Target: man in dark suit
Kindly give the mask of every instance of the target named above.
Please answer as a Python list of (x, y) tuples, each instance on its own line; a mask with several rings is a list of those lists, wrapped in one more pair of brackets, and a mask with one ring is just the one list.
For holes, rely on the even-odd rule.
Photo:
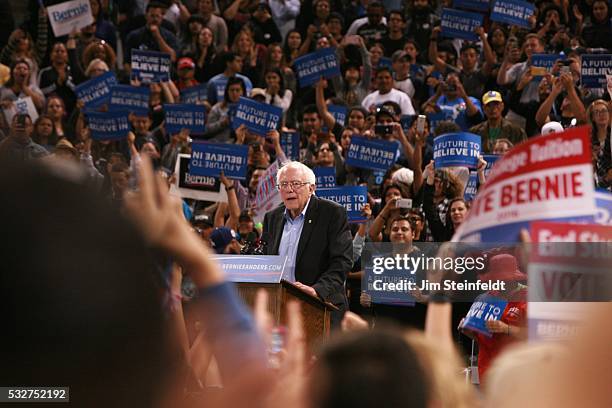
[(284, 204), (266, 214), (264, 219), (262, 239), (267, 243), (266, 254), (287, 256), (287, 269), (285, 279), (293, 282), (306, 293), (338, 306), (342, 312), (347, 308), (344, 286), (347, 272), (352, 269), (352, 238), (349, 228), (345, 208), (329, 200), (319, 198), (314, 195), (316, 179), (311, 169), (299, 162), (289, 162), (277, 172), (277, 183)]

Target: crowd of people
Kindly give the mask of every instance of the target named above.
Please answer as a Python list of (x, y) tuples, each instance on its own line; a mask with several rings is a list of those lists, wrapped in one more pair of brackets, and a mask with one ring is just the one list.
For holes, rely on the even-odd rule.
[[(591, 129), (593, 184), (612, 193), (612, 102), (607, 88), (586, 88), (581, 78), (581, 55), (612, 54), (612, 12), (606, 0), (538, 0), (528, 29), (485, 20), (474, 41), (444, 37), (440, 24), (441, 9), (454, 6), (447, 0), (230, 0), (89, 0), (94, 23), (56, 38), (45, 9), (62, 1), (29, 1), (26, 15), (3, 17), (0, 44), (0, 185), (6, 194), (0, 208), (18, 255), (3, 247), (12, 277), (2, 277), (0, 300), (12, 314), (7, 330), (19, 335), (4, 337), (7, 367), (0, 376), (3, 383), (70, 384), (83, 406), (196, 405), (203, 401), (220, 406), (478, 406), (518, 406), (526, 389), (538, 395), (537, 403), (564, 406), (588, 397), (598, 406), (606, 406), (605, 361), (610, 362), (609, 331), (594, 337), (587, 323), (586, 335), (569, 345), (541, 349), (526, 345), (526, 271), (511, 254), (493, 254), (488, 265), (510, 288), (498, 295), (509, 302), (502, 319), (488, 324), (492, 337), (454, 329), (470, 305), (450, 305), (442, 295), (406, 308), (373, 303), (362, 284), (362, 250), (367, 243), (403, 244), (407, 254), (418, 250), (418, 243), (450, 241), (471, 210), (464, 193), (470, 174), (466, 167), (434, 167), (434, 137), (467, 131), (482, 137), (482, 153), (502, 156), (527, 139), (585, 124)], [(213, 254), (286, 254), (294, 271), (288, 278), (306, 293), (337, 305), (342, 313), (332, 324), (347, 333), (323, 345), (316, 362), (305, 361), (299, 309), (291, 304), (281, 369), (267, 369), (272, 329), (264, 295), (259, 294), (253, 320), (209, 256)], [(175, 199), (166, 192), (175, 181), (178, 155), (190, 153), (193, 140), (249, 146), (246, 180), (218, 177), (228, 202)], [(150, 88), (148, 113), (129, 113), (130, 128), (120, 140), (92, 139), (85, 103), (76, 96), (76, 86), (111, 71), (121, 84)], [(336, 186), (367, 186), (366, 222), (349, 224), (342, 208), (316, 197), (315, 167), (334, 168)], [(180, 102), (185, 91), (198, 85), (206, 89), (196, 103), (207, 109), (203, 132), (167, 132), (163, 106)], [(385, 172), (346, 165), (349, 148), (355, 135), (397, 144), (394, 164)], [(262, 136), (231, 124), (240, 96), (278, 107), (283, 111), (280, 127)], [(325, 48), (334, 48), (342, 74), (301, 88), (294, 63), (297, 58)], [(131, 74), (131, 50), (164, 51), (172, 61), (171, 80), (144, 85)], [(258, 187), (271, 166), (280, 166), (275, 180), (284, 205), (264, 218), (258, 206)], [(478, 362), (484, 394), (462, 378), (472, 337), (480, 350)], [(317, 211), (328, 235), (305, 248), (297, 245), (304, 231), (321, 232), (320, 224), (310, 227), (309, 211)], [(291, 159), (280, 141), (284, 133), (299, 134), (299, 156)], [(535, 54), (556, 54), (558, 58), (544, 74), (531, 64)], [(578, 366), (592, 369), (573, 387), (562, 387)], [(487, 161), (480, 156), (477, 171), (479, 185), (485, 185)], [(330, 105), (346, 108), (345, 124), (331, 111)], [(32, 100), (29, 112), (16, 112), (17, 101)], [(597, 319), (609, 318), (609, 310), (596, 310)], [(403, 329), (383, 326), (386, 317)], [(411, 200), (408, 208), (397, 206), (402, 198)], [(109, 386), (119, 389), (112, 397), (105, 393)], [(42, 367), (32, 377), (28, 367)], [(52, 322), (62, 316), (61, 330)]]

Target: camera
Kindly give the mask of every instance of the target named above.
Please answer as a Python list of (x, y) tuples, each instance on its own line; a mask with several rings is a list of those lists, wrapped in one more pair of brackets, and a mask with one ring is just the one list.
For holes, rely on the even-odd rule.
[(391, 134), (393, 131), (393, 126), (391, 125), (375, 125), (374, 130), (376, 135), (377, 134), (384, 135)]
[(408, 209), (412, 208), (412, 200), (410, 199), (403, 199), (403, 198), (396, 201), (396, 208), (404, 208)]

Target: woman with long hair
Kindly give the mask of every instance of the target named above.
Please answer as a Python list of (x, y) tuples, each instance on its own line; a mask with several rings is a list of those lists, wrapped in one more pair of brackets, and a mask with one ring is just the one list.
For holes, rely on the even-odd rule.
[(244, 82), (241, 78), (235, 77), (229, 77), (225, 90), (223, 100), (213, 106), (208, 116), (204, 135), (204, 139), (211, 139), (218, 142), (229, 142), (232, 133), (231, 126), (231, 121), (233, 113), (231, 110), (235, 107), (238, 102), (240, 97), (246, 95), (246, 87)]
[(266, 86), (265, 91), (265, 102), (274, 106), (281, 107), (284, 113), (286, 113), (291, 105), (293, 97), (293, 94), (291, 90), (285, 88), (284, 79), (280, 69), (276, 68), (270, 68), (265, 71), (264, 77)]
[(34, 124), (34, 129), (31, 137), (34, 142), (44, 147), (51, 152), (58, 141), (58, 137), (56, 131), (53, 118), (47, 114), (42, 114), (37, 119)]
[(285, 66), (291, 66), (296, 58), (299, 56), (299, 51), (301, 47), (302, 43), (302, 36), (299, 31), (294, 29), (288, 32), (283, 45), (283, 61)]
[(58, 95), (52, 95), (47, 100), (45, 110), (45, 114), (49, 116), (53, 121), (53, 127), (58, 139), (67, 138), (70, 140), (74, 140), (74, 126), (70, 122), (64, 101)]
[(260, 83), (261, 76), (263, 67), (262, 48), (255, 43), (252, 32), (247, 29), (243, 29), (235, 36), (231, 50), (243, 58), (243, 68), (241, 73), (249, 78), (252, 83)]
[(611, 154), (612, 137), (611, 133), (612, 129), (612, 116), (607, 102), (602, 99), (598, 99), (591, 103), (587, 110), (587, 115), (588, 121), (592, 128), (593, 163), (595, 167), (599, 187), (610, 188), (612, 185), (612, 178), (608, 175), (609, 171), (612, 167), (612, 152)]

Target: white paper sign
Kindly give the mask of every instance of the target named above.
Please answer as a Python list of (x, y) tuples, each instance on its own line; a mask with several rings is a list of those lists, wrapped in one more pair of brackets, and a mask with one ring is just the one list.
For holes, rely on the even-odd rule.
[(64, 36), (70, 34), (74, 29), (78, 30), (93, 23), (94, 21), (91, 11), (89, 0), (74, 0), (62, 3), (47, 8), (49, 19), (54, 33), (56, 37)]
[(11, 124), (14, 114), (29, 114), (33, 124), (39, 116), (31, 97), (28, 96), (15, 100), (10, 108), (4, 109), (4, 112), (7, 123)]

